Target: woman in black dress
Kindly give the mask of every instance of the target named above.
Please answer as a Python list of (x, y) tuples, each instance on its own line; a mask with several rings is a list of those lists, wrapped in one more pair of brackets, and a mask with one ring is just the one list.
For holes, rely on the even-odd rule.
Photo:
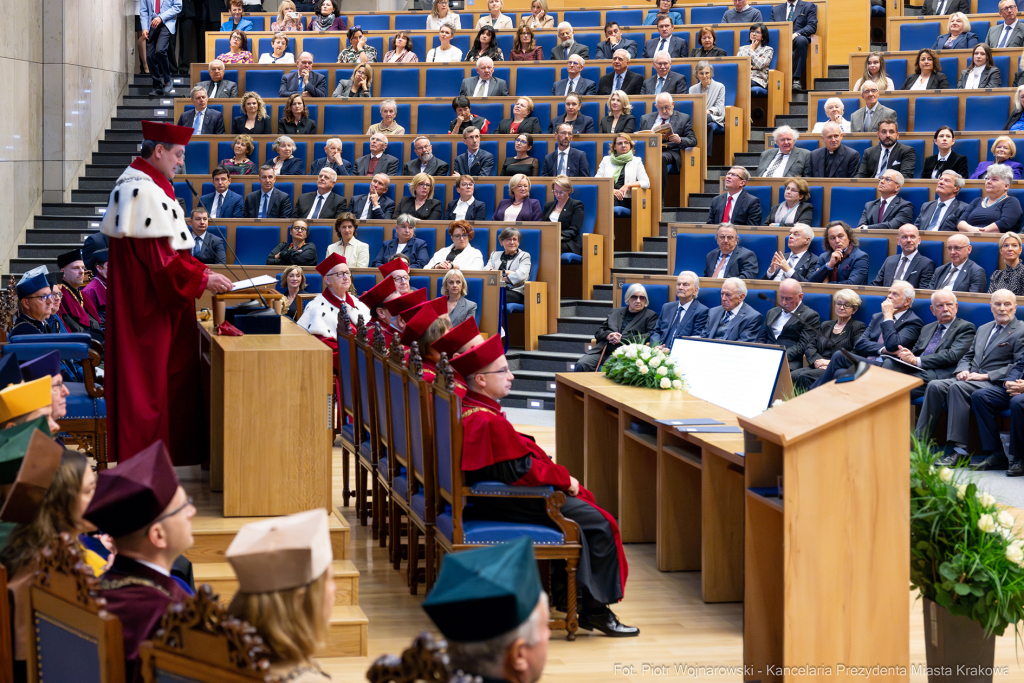
[(512, 117), (500, 120), (497, 134), (511, 134), (526, 133), (541, 134), (542, 130), (538, 119), (532, 115), (534, 104), (531, 98), (523, 96), (518, 98), (512, 109)]
[(815, 335), (805, 348), (805, 355), (808, 365), (792, 372), (792, 380), (794, 387), (806, 391), (825, 371), (833, 355), (841, 349), (852, 351), (854, 345), (866, 328), (865, 323), (851, 319), (861, 305), (861, 300), (858, 294), (850, 289), (842, 289), (835, 293), (833, 300), (836, 320), (822, 320), (818, 329), (829, 341)]
[(284, 118), (278, 121), (278, 134), (289, 135), (308, 135), (316, 133), (316, 121), (309, 117), (309, 109), (305, 106), (302, 93), (295, 93), (288, 98), (285, 107)]
[(516, 157), (506, 157), (500, 175), (506, 177), (521, 174), (533, 177), (539, 175), (539, 160), (528, 155), (533, 146), (533, 136), (527, 133), (520, 133), (515, 140)]
[(232, 134), (265, 135), (272, 134), (271, 127), (271, 120), (266, 110), (264, 102), (258, 93), (250, 91), (243, 94), (241, 102), (242, 115), (232, 119)]
[(425, 173), (417, 173), (409, 183), (412, 196), (403, 197), (395, 210), (395, 215), (407, 214), (415, 216), (418, 220), (441, 220), (443, 216), (443, 207), (440, 201), (433, 197), (434, 189), (433, 177)]
[(632, 106), (629, 101), (628, 94), (620, 90), (611, 94), (607, 101), (609, 115), (602, 118), (599, 127), (599, 133), (604, 134), (634, 133), (636, 126), (635, 116), (631, 114)]
[(284, 265), (315, 266), (318, 262), (316, 247), (313, 243), (307, 241), (309, 230), (307, 223), (303, 220), (296, 220), (288, 230), (292, 242), (282, 242), (272, 250), (267, 259), (266, 265)]

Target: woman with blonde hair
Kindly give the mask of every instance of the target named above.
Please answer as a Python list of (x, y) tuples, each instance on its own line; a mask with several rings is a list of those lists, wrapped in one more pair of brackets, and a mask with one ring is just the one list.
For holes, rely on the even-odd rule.
[[(1014, 180), (1021, 180), (1024, 165), (1012, 159), (1016, 156), (1016, 146), (1014, 141), (1010, 136), (1002, 135), (994, 139), (990, 150), (994, 160), (980, 162), (975, 171), (970, 175), (970, 179), (985, 179), (990, 167), (997, 164), (1001, 164), (1010, 168)], [(1018, 95), (1024, 96), (1024, 86), (1018, 89)]]
[(448, 317), (453, 327), (476, 315), (477, 304), (467, 298), (468, 292), (468, 287), (465, 276), (459, 268), (453, 267), (447, 272), (442, 281), (440, 294), (447, 297)]
[(895, 88), (893, 81), (886, 74), (884, 55), (880, 52), (870, 52), (865, 62), (865, 66), (863, 74), (856, 83), (853, 90), (859, 92), (862, 84), (866, 81), (871, 81), (875, 82), (880, 93), (894, 90)]
[(241, 99), (241, 105), (242, 115), (232, 118), (232, 134), (263, 135), (271, 135), (271, 121), (266, 109), (265, 104), (259, 94), (253, 91), (249, 91), (244, 93)]
[(448, 25), (457, 30), (461, 30), (461, 19), (459, 15), (449, 9), (449, 0), (433, 0), (430, 13), (426, 19), (426, 30), (436, 30), (442, 25)]
[(602, 134), (625, 133), (635, 133), (636, 123), (635, 116), (631, 114), (632, 108), (628, 95), (625, 91), (619, 90), (610, 94), (607, 101), (609, 114), (601, 119), (598, 132)]
[(507, 16), (500, 13), (503, 8), (503, 0), (488, 0), (487, 4), (490, 13), (480, 17), (476, 25), (478, 29), (485, 26), (489, 26), (496, 30), (510, 30), (514, 28), (513, 21)]
[(409, 214), (420, 220), (441, 220), (443, 216), (443, 206), (440, 200), (433, 197), (434, 189), (434, 181), (431, 175), (422, 172), (415, 175), (411, 180), (409, 184), (412, 196), (406, 196), (402, 198), (395, 210), (395, 214)]
[(298, 302), (301, 298), (299, 295), (307, 292), (307, 285), (305, 276), (301, 266), (293, 265), (288, 267), (284, 270), (279, 284), (279, 288), (285, 296), (284, 307), (284, 314), (293, 320), (297, 320), (300, 314), (298, 310)]
[(302, 22), (293, 0), (281, 0), (278, 6), (278, 12), (277, 19), (271, 23), (270, 30), (275, 32), (282, 31), (299, 31), (303, 30)]
[(234, 156), (220, 161), (218, 165), (227, 169), (230, 176), (243, 175), (254, 175), (256, 172), (255, 164), (250, 157), (255, 148), (252, 137), (247, 134), (241, 134), (236, 137), (233, 143)]
[(522, 18), (520, 25), (524, 25), (534, 30), (549, 28), (555, 28), (554, 18), (548, 15), (548, 9), (547, 0), (532, 0), (531, 5), (531, 14)]
[(501, 200), (494, 211), (493, 221), (538, 221), (543, 220), (543, 208), (538, 200), (530, 197), (531, 183), (530, 178), (522, 173), (511, 177), (507, 187), (509, 197)]
[(1006, 232), (999, 238), (999, 249), (1004, 267), (992, 273), (988, 292), (992, 293), (1000, 289), (1006, 289), (1018, 296), (1024, 295), (1024, 266), (1021, 261), (1021, 254), (1024, 247), (1024, 236), (1016, 232)]
[(947, 23), (947, 33), (937, 37), (935, 43), (931, 46), (933, 50), (956, 49), (970, 49), (979, 43), (978, 36), (971, 31), (971, 22), (963, 12), (957, 12), (949, 16)]
[(354, 69), (349, 80), (339, 79), (336, 89), (332, 94), (332, 97), (344, 98), (353, 97), (372, 97), (372, 68), (367, 64), (359, 64)]

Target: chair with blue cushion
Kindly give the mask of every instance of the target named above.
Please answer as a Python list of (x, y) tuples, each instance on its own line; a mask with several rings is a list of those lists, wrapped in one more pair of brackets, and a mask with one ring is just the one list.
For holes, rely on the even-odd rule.
[(958, 125), (959, 98), (955, 96), (931, 96), (925, 99), (919, 99), (915, 106), (913, 130), (918, 132), (931, 131), (937, 130), (941, 125), (946, 125), (955, 130)]
[[(454, 392), (454, 374), (444, 357), (438, 366), (430, 397), (434, 426), (433, 443), (437, 466), (435, 498), (437, 509), (436, 543), (438, 552), (444, 554), (510, 541), (526, 536), (533, 541), (536, 558), (540, 561), (561, 560), (567, 563), (567, 613), (565, 619), (551, 621), (549, 627), (568, 630), (567, 640), (576, 640), (577, 615), (576, 592), (576, 570), (582, 550), (578, 525), (562, 516), (559, 511), (565, 500), (565, 494), (549, 486), (537, 487), (514, 486), (496, 482), (480, 482), (471, 487), (466, 485), (462, 468), (463, 427), (461, 422), (462, 402)], [(485, 497), (534, 501), (542, 505), (550, 519), (550, 525), (507, 522), (499, 520), (471, 519), (464, 514), (474, 501)]]
[[(906, 80), (908, 71), (908, 60), (904, 58), (892, 59), (886, 59), (885, 66), (887, 76), (892, 80), (894, 84), (901, 84)], [(902, 122), (900, 130), (904, 130)]]
[[(480, 116), (490, 122), (488, 130), (491, 133), (496, 133), (498, 124), (505, 117), (504, 110), (504, 104), (500, 102), (490, 101), (479, 98), (473, 101), (472, 110), (473, 116)], [(454, 119), (454, 113), (449, 107), (450, 115)]]
[(280, 243), (280, 229), (276, 226), (237, 226), (235, 236), (235, 247), (236, 261), (244, 265), (264, 265), (271, 250)]
[[(358, 421), (356, 425), (356, 438), (361, 440), (358, 446), (356, 492), (357, 500), (364, 500), (369, 486), (371, 505), (367, 513), (372, 520), (371, 533), (373, 539), (378, 540), (380, 547), (385, 547), (388, 530), (386, 523), (386, 489), (381, 488), (379, 474), (382, 458), (386, 460), (386, 447), (381, 444), (376, 413), (378, 409), (372, 347), (368, 336), (379, 327), (379, 321), (374, 322), (374, 328), (357, 321), (354, 339), (355, 351), (354, 379), (359, 385), (359, 390), (352, 393), (358, 401)], [(369, 474), (369, 482), (364, 478)], [(388, 470), (385, 462), (383, 469)]]
[(852, 227), (856, 227), (863, 212), (865, 204), (876, 199), (876, 187), (832, 187), (830, 197), (830, 214), (828, 218), (829, 222), (839, 220), (843, 221)]
[(853, 315), (852, 319), (861, 321), (866, 325), (870, 324), (871, 319), (874, 314), (880, 312), (881, 302), (887, 298), (883, 295), (873, 295), (861, 294), (861, 305)]
[(987, 323), (992, 322), (993, 318), (990, 304), (979, 302), (962, 302), (958, 304), (957, 317), (972, 323), (978, 328)]
[(681, 271), (688, 270), (700, 275), (705, 271), (707, 254), (718, 247), (716, 237), (713, 233), (690, 234), (679, 231), (676, 236), (675, 262), (673, 266), (673, 274), (678, 276)]
[(407, 539), (410, 550), (408, 579), (411, 594), (417, 594), (420, 575), (418, 564), (419, 537), (422, 533), (424, 541), (424, 583), (427, 594), (432, 589), (435, 576), (435, 563), (434, 559), (437, 508), (435, 498), (436, 461), (434, 456), (429, 386), (424, 379), (422, 364), (417, 343), (413, 342), (406, 371), (405, 386), (407, 394), (406, 429), (408, 436), (408, 465), (409, 499)]
[(425, 30), (426, 22), (423, 14), (397, 14), (395, 17), (395, 30), (400, 31), (420, 31)]
[(900, 51), (914, 51), (931, 47), (938, 36), (944, 32), (940, 22), (933, 22), (908, 23), (900, 25)]
[(730, 7), (722, 5), (718, 6), (692, 7), (689, 11), (689, 24), (700, 25), (705, 25), (720, 24), (725, 13)]
[(601, 12), (597, 10), (583, 10), (573, 11), (565, 10), (563, 20), (575, 27), (591, 27), (602, 26), (601, 17)]
[[(378, 350), (378, 344), (373, 344), (373, 351), (375, 371), (382, 370), (384, 379), (383, 388), (383, 412), (384, 422), (379, 425), (380, 430), (387, 430), (388, 458), (389, 507), (388, 514), (391, 558), (394, 570), (399, 570), (403, 553), (401, 549), (401, 526), (403, 517), (408, 518), (410, 493), (408, 473), (407, 377), (403, 364), (405, 353), (397, 335), (383, 357)], [(410, 545), (407, 558), (416, 559)], [(381, 381), (377, 378), (377, 388), (381, 389)]]
[(263, 98), (277, 98), (280, 92), (281, 80), (284, 74), (284, 70), (276, 69), (265, 70), (259, 69), (254, 69), (246, 71), (246, 82), (245, 87), (246, 91), (252, 91), (256, 92)]
[(775, 235), (767, 235), (745, 234), (740, 237), (740, 245), (754, 252), (757, 259), (758, 267), (758, 271), (754, 277), (758, 277), (766, 271), (774, 255), (778, 250), (778, 241)]
[(923, 204), (929, 201), (929, 188), (925, 187), (904, 187), (899, 191), (898, 196), (905, 200), (910, 201), (913, 207), (913, 211), (915, 216), (919, 214)]
[[(763, 316), (770, 310), (776, 306), (776, 290), (772, 289), (759, 289), (749, 288), (744, 302), (751, 306)], [(763, 299), (757, 295), (763, 293), (769, 298)]]
[(607, 10), (605, 14), (605, 23), (610, 22), (614, 22), (623, 28), (633, 26), (641, 26), (643, 23), (643, 10), (636, 9), (634, 10)]
[(395, 68), (382, 68), (378, 77), (380, 81), (380, 96), (393, 98), (415, 96), (419, 94), (419, 83), (420, 73), (417, 69)]
[(338, 57), (341, 51), (341, 45), (338, 34), (324, 36), (306, 36), (303, 41), (303, 52), (308, 52), (313, 55), (315, 63), (333, 63), (338, 61)]
[(965, 105), (965, 118), (964, 131), (992, 131), (1001, 130), (1006, 121), (1009, 114), (1011, 101), (1009, 96), (971, 96), (966, 98)]
[(549, 96), (556, 80), (556, 68), (546, 66), (531, 66), (525, 67), (521, 66), (516, 69), (516, 77), (515, 92), (516, 96)]
[(833, 306), (832, 299), (832, 295), (828, 293), (804, 293), (803, 298), (803, 303), (818, 314), (821, 320), (827, 320), (831, 319)]
[[(918, 251), (925, 257), (933, 261), (936, 268), (942, 265), (945, 245), (944, 241), (936, 240), (922, 240), (918, 247)], [(898, 248), (897, 253), (903, 253)]]
[(868, 139), (844, 139), (843, 144), (853, 149), (862, 157), (867, 150), (872, 146), (872, 140)]
[(903, 143), (915, 150), (915, 167), (912, 169), (914, 178), (920, 178), (923, 171), (924, 159), (925, 161), (924, 143), (924, 139), (916, 139), (904, 138)]
[(772, 188), (768, 186), (751, 186), (749, 185), (745, 187), (747, 192), (759, 200), (761, 208), (762, 220), (766, 217), (770, 209), (773, 204), (772, 199)]
[(993, 273), (998, 269), (999, 259), (999, 245), (995, 242), (980, 242), (976, 241), (972, 243), (972, 250), (968, 258), (984, 268), (989, 281)]
[(185, 211), (186, 215), (190, 215), (193, 207), (193, 198), (190, 190), (185, 182), (178, 181), (173, 183), (173, 187), (176, 200), (184, 200)]
[(925, 325), (935, 321), (936, 317), (931, 310), (930, 297), (926, 297), (924, 298), (917, 298), (912, 302), (910, 310), (922, 320)]
[(868, 254), (869, 260), (869, 264), (867, 282), (873, 281), (885, 260), (888, 256), (889, 242), (888, 238), (864, 237), (859, 238), (859, 248), (864, 252)]
[(419, 103), (417, 107), (418, 124), (416, 133), (420, 135), (443, 134), (448, 133), (450, 122), (454, 117), (454, 113), (449, 103)]
[(886, 97), (879, 100), (883, 105), (893, 110), (896, 114), (898, 126), (898, 130), (903, 131), (908, 130), (909, 113), (909, 98), (905, 97)]
[[(489, 220), (493, 217), (496, 205), (496, 190), (494, 184), (488, 183), (483, 183), (475, 185), (474, 197), (485, 204), (485, 220)], [(482, 252), (486, 257), (488, 253)]]
[[(355, 15), (351, 17), (350, 26), (360, 26), (363, 31), (386, 31), (390, 30), (390, 17), (387, 13), (377, 14), (371, 14)], [(420, 14), (420, 22), (419, 29), (423, 29), (425, 25), (425, 21)], [(381, 53), (380, 58), (384, 58)]]
[(330, 104), (324, 106), (323, 133), (327, 135), (363, 135), (368, 126), (364, 125), (364, 109), (363, 105), (347, 104)]
[[(465, 70), (460, 67), (427, 67), (425, 77), (425, 97), (440, 97), (453, 98), (459, 94), (462, 82), (465, 77)], [(419, 72), (414, 69), (410, 71), (416, 76), (418, 82)], [(411, 91), (407, 90), (403, 95), (407, 96)], [(399, 96), (404, 93), (394, 93)]]
[(206, 141), (191, 140), (185, 148), (185, 165), (186, 173), (192, 175), (207, 175), (211, 172), (210, 163), (210, 143)]

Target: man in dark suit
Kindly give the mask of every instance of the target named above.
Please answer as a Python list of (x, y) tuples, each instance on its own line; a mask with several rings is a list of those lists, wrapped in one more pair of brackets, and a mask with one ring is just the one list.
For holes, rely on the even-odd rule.
[(890, 286), (894, 280), (907, 281), (913, 288), (930, 289), (935, 265), (933, 261), (921, 254), (918, 248), (921, 240), (919, 232), (915, 226), (908, 224), (900, 227), (898, 231), (898, 243), (903, 253), (887, 257), (871, 284), (873, 286)]
[(669, 93), (663, 92), (656, 97), (655, 104), (658, 111), (643, 115), (636, 130), (653, 130), (657, 127), (669, 125), (672, 131), (670, 135), (663, 134), (663, 149), (662, 153), (663, 175), (662, 179), (664, 188), (669, 171), (677, 175), (682, 167), (681, 149), (695, 147), (697, 143), (693, 133), (689, 115), (674, 110), (673, 96)]
[(890, 169), (884, 172), (878, 181), (878, 188), (881, 195), (878, 199), (866, 203), (858, 224), (858, 229), (895, 229), (913, 220), (913, 207), (910, 202), (898, 196), (899, 191), (905, 181), (901, 173)]
[(401, 164), (398, 158), (385, 153), (388, 145), (388, 137), (383, 133), (377, 132), (372, 135), (369, 142), (370, 153), (355, 160), (355, 176), (373, 176), (379, 173), (384, 173), (390, 176), (400, 174)]
[[(706, 224), (726, 223), (757, 226), (761, 225), (762, 211), (759, 199), (746, 191), (745, 186), (749, 178), (749, 173), (744, 167), (734, 166), (727, 173), (724, 178), (725, 192), (712, 199)], [(755, 273), (750, 276), (756, 278), (756, 268)]]
[(332, 168), (339, 176), (343, 175), (348, 176), (353, 174), (353, 165), (342, 157), (343, 142), (338, 138), (329, 138), (325, 143), (325, 157), (313, 160), (310, 170), (310, 175), (318, 175), (321, 170), (326, 167)]
[(674, 58), (686, 58), (688, 53), (688, 42), (684, 37), (674, 36), (672, 21), (668, 15), (659, 15), (657, 19), (657, 29), (660, 36), (646, 42), (642, 57), (646, 59), (654, 58), (658, 52), (666, 51)]
[(390, 178), (385, 174), (379, 173), (372, 178), (370, 190), (368, 194), (354, 196), (350, 206), (350, 211), (360, 220), (372, 219), (376, 220), (391, 219), (394, 214), (395, 202), (386, 195), (390, 184)]
[(193, 208), (191, 216), (191, 230), (195, 245), (192, 250), (192, 256), (204, 264), (226, 264), (226, 251), (224, 239), (208, 231), (209, 219), (207, 210), (200, 206)]
[(803, 224), (797, 224), (789, 228), (788, 243), (790, 251), (788, 256), (780, 252), (776, 252), (762, 279), (780, 281), (791, 278), (801, 282), (806, 281), (808, 276), (816, 268), (818, 258), (809, 251), (809, 247), (814, 237), (813, 229)]
[(225, 135), (225, 129), (222, 113), (208, 107), (208, 99), (206, 90), (200, 86), (196, 86), (192, 91), (190, 96), (195, 108), (184, 112), (179, 117), (176, 125), (192, 128), (195, 135)]
[(815, 267), (807, 278), (808, 282), (828, 282), (836, 284), (861, 285), (868, 284), (869, 256), (857, 247), (853, 229), (841, 221), (832, 221), (826, 227), (826, 241), (828, 248), (821, 254)]
[(662, 307), (657, 326), (651, 337), (651, 344), (670, 350), (675, 339), (683, 337), (700, 337), (707, 323), (708, 308), (696, 300), (699, 289), (699, 280), (697, 274), (691, 271), (683, 271), (676, 278), (676, 301), (667, 303)]
[(260, 190), (254, 191), (244, 197), (244, 218), (292, 218), (293, 212), (293, 202), (289, 195), (275, 187), (276, 173), (272, 164), (266, 164), (259, 169)]
[(767, 149), (761, 154), (755, 176), (762, 177), (790, 178), (807, 175), (806, 168), (811, 151), (794, 146), (799, 134), (789, 126), (781, 126), (774, 130), (773, 137), (776, 147)]
[(508, 85), (504, 79), (493, 77), (494, 67), (493, 60), (489, 57), (483, 56), (478, 59), (476, 65), (477, 76), (463, 79), (459, 94), (474, 98), (481, 97), (504, 97), (509, 95)]
[(740, 278), (729, 278), (723, 284), (721, 290), (721, 305), (710, 309), (708, 313), (707, 323), (703, 332), (700, 336), (704, 338), (746, 342), (756, 342), (761, 330), (763, 319), (761, 314), (744, 302), (747, 292), (745, 283)]
[(211, 175), (215, 191), (201, 197), (201, 204), (208, 209), (211, 219), (232, 218), (241, 218), (243, 210), (242, 203), (242, 197), (237, 193), (229, 190), (230, 178), (228, 171), (224, 167), (218, 166), (213, 171)]
[(492, 154), (480, 148), (480, 130), (474, 127), (468, 127), (462, 132), (467, 151), (457, 156), (453, 163), (452, 176), (470, 175), (474, 176), (495, 176), (495, 160)]
[(943, 16), (950, 15), (957, 12), (961, 12), (966, 15), (970, 13), (970, 4), (969, 0), (925, 0), (923, 8), (923, 15), (928, 16)]
[[(887, 297), (881, 304), (881, 312), (874, 314), (867, 328), (854, 345), (854, 353), (868, 362), (881, 364), (883, 353), (896, 356), (901, 348), (906, 349), (912, 348), (919, 339), (923, 321), (910, 310), (916, 294), (913, 288), (906, 282), (896, 281), (890, 286)], [(811, 390), (833, 380), (840, 371), (851, 366), (849, 360), (840, 353), (835, 353), (832, 357), (826, 370), (811, 387)]]
[(706, 266), (702, 277), (726, 278), (735, 277), (746, 279), (755, 279), (759, 270), (756, 255), (749, 249), (739, 246), (739, 240), (737, 232), (734, 226), (724, 222), (716, 231), (717, 248), (709, 252), (706, 256)]
[(621, 30), (617, 22), (606, 22), (604, 29), (607, 40), (597, 44), (596, 59), (611, 59), (616, 51), (620, 49), (626, 50), (629, 54), (631, 59), (636, 57), (639, 49), (636, 41), (629, 39), (622, 38)]
[(956, 231), (960, 215), (968, 208), (969, 204), (959, 201), (956, 196), (965, 184), (964, 178), (954, 171), (944, 171), (939, 177), (936, 187), (936, 199), (922, 205), (920, 214), (914, 225), (921, 231)]
[(214, 59), (208, 64), (209, 80), (200, 81), (197, 85), (203, 87), (206, 91), (209, 99), (220, 98), (238, 98), (237, 85), (234, 81), (224, 80), (225, 70), (225, 65), (220, 59)]
[(652, 94), (656, 95), (662, 92), (684, 95), (688, 93), (688, 83), (685, 75), (671, 70), (672, 58), (667, 52), (663, 51), (656, 55), (653, 62), (655, 74), (644, 81), (640, 93), (646, 95)]
[(588, 159), (585, 153), (570, 146), (573, 138), (572, 125), (562, 123), (558, 128), (556, 136), (558, 143), (557, 149), (546, 156), (543, 164), (542, 177), (554, 177), (565, 174), (571, 178), (578, 177), (590, 177), (591, 173)]
[(871, 147), (864, 153), (862, 163), (855, 177), (859, 178), (880, 177), (883, 172), (888, 169), (898, 171), (906, 178), (913, 178), (916, 166), (916, 153), (913, 148), (898, 142), (899, 134), (897, 121), (894, 116), (882, 120), (878, 126), (877, 133), (880, 144)]
[(811, 36), (816, 33), (817, 25), (817, 8), (813, 3), (802, 0), (788, 0), (781, 4), (774, 6), (771, 13), (771, 22), (777, 22), (788, 21), (792, 23), (793, 39), (793, 90), (802, 89), (801, 79), (805, 72), (806, 59)]
[(345, 210), (346, 203), (343, 197), (332, 192), (338, 176), (332, 168), (323, 168), (317, 178), (317, 191), (304, 193), (295, 202), (295, 218), (314, 220), (319, 219), (335, 219), (337, 215)]
[(834, 122), (824, 124), (822, 131), (822, 138), (825, 146), (811, 151), (808, 162), (809, 170), (806, 177), (821, 178), (853, 178), (856, 174), (861, 162), (860, 154), (854, 149), (842, 144), (843, 134), (840, 126)]
[(413, 140), (413, 149), (415, 157), (406, 162), (404, 170), (404, 175), (413, 176), (421, 172), (433, 176), (447, 176), (449, 172), (449, 165), (432, 155), (432, 145), (429, 138), (421, 136)]
[(931, 283), (932, 288), (937, 290), (941, 289), (957, 292), (972, 292), (981, 293), (987, 291), (987, 275), (984, 268), (969, 258), (972, 248), (969, 238), (964, 233), (955, 233), (946, 240), (946, 250), (950, 261), (938, 267), (934, 272)]
[[(1006, 477), (1024, 476), (1024, 397), (1024, 358), (1021, 358), (1000, 382), (976, 391), (971, 397), (971, 410), (976, 419), (984, 460), (971, 468), (975, 470), (1006, 470)], [(1004, 451), (1001, 438), (1001, 413), (1008, 409), (1010, 413), (1009, 459)]]
[(612, 72), (606, 74), (600, 78), (597, 90), (597, 95), (609, 95), (621, 89), (628, 95), (635, 95), (640, 94), (644, 80), (641, 75), (629, 70), (630, 57), (627, 50), (617, 50), (612, 58)]
[(585, 45), (574, 41), (573, 32), (573, 27), (567, 22), (562, 21), (557, 27), (557, 31), (559, 43), (552, 48), (550, 55), (551, 61), (562, 61), (573, 55), (579, 55), (585, 59), (589, 58), (589, 48)]
[(279, 97), (286, 98), (300, 91), (310, 97), (327, 97), (327, 81), (324, 76), (313, 71), (314, 56), (307, 52), (303, 52), (299, 56), (296, 70), (287, 73), (282, 76), (279, 92)]
[(991, 307), (994, 320), (978, 328), (973, 344), (958, 364), (954, 377), (929, 382), (915, 430), (916, 437), (922, 441), (932, 439), (945, 405), (948, 414), (945, 439), (952, 452), (936, 463), (948, 466), (968, 456), (967, 448), (970, 416), (971, 395), (975, 392), (1003, 381), (1024, 352), (1024, 323), (1015, 318), (1017, 298), (1010, 290), (1000, 289), (991, 294)]
[(1015, 0), (1001, 0), (998, 4), (998, 11), (1004, 21), (991, 26), (984, 42), (991, 48), (1012, 48), (1024, 45), (1024, 22), (1019, 21), (1018, 13), (1019, 9)]
[(552, 87), (551, 95), (562, 97), (571, 92), (575, 92), (581, 95), (593, 95), (597, 93), (597, 83), (580, 75), (586, 60), (580, 55), (571, 55), (566, 61), (568, 77), (555, 82)]
[(764, 319), (764, 323), (758, 341), (762, 343), (780, 345), (786, 348), (787, 360), (792, 371), (802, 366), (805, 347), (815, 339), (820, 320), (819, 314), (802, 303), (803, 295), (802, 287), (797, 280), (789, 278), (780, 283), (778, 298), (779, 305), (769, 310)]

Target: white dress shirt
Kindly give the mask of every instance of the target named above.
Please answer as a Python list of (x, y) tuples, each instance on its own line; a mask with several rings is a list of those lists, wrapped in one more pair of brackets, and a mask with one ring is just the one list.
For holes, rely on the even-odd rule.
[(464, 220), (467, 213), (472, 204), (472, 201), (465, 201), (460, 198), (453, 212), (456, 220)]
[(771, 327), (774, 338), (778, 339), (785, 325), (794, 315), (782, 309), (780, 314)]
[[(942, 202), (941, 200), (936, 207), (935, 212), (932, 216), (932, 220), (925, 226), (927, 230), (937, 231), (941, 229), (945, 214), (954, 198)], [(928, 227), (934, 222), (936, 227), (932, 228)], [(936, 215), (938, 215), (938, 220), (934, 221)]]
[(486, 80), (479, 78), (477, 85), (474, 91), (474, 97), (481, 97), (486, 96), (490, 81), (490, 79)]
[(223, 193), (213, 193), (215, 194), (212, 205), (209, 209), (209, 216), (211, 219), (220, 217), (219, 213), (223, 211), (224, 205), (226, 202), (226, 198), (227, 190)]
[(969, 73), (965, 82), (964, 89), (977, 89), (980, 85), (980, 80), (982, 73), (986, 67), (986, 65), (974, 67)]
[[(313, 203), (309, 212), (306, 217), (308, 219), (317, 219), (322, 211), (331, 190), (324, 194), (317, 192), (317, 196), (313, 198)], [(318, 208), (317, 204), (318, 200), (320, 204)], [(317, 215), (313, 215), (315, 211)]]
[(562, 95), (566, 95), (571, 92), (577, 92), (580, 76), (578, 76), (574, 79), (567, 79), (566, 91)]

